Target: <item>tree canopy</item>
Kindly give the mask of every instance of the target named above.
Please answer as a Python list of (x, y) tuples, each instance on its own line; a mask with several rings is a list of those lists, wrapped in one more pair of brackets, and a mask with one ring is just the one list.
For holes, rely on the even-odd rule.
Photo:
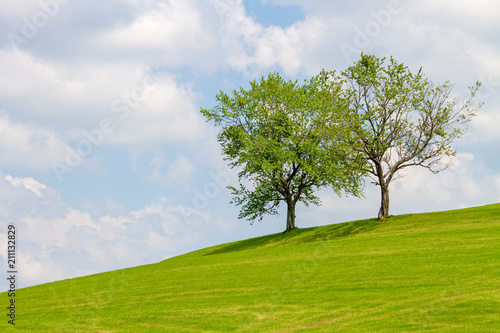
[(366, 170), (381, 189), (381, 205), (378, 218), (383, 218), (389, 214), (389, 185), (394, 178), (401, 175), (400, 171), (408, 167), (415, 166), (425, 167), (435, 173), (444, 170), (448, 165), (442, 161), (444, 156), (453, 156), (456, 152), (452, 145), (467, 129), (464, 125), (472, 119), (480, 105), (474, 105), (474, 97), (480, 86), (479, 82), (470, 89), (470, 95), (467, 99), (460, 101), (451, 98), (452, 85), (448, 82), (436, 85), (424, 75), (421, 68), (417, 73), (411, 72), (407, 67), (391, 58), (386, 64), (385, 58), (362, 54), (361, 59), (337, 77), (333, 72), (323, 72), (323, 76), (329, 76), (332, 81), (344, 80), (343, 95), (347, 104), (347, 112), (351, 120), (351, 124), (357, 124), (352, 128), (359, 144), (353, 147), (367, 159)]
[(360, 197), (363, 172), (363, 157), (352, 149), (356, 142), (352, 134), (349, 116), (345, 111), (346, 101), (339, 96), (343, 85), (340, 81), (328, 80), (326, 76), (320, 75), (300, 84), (296, 81), (286, 81), (277, 73), (272, 73), (258, 81), (251, 81), (249, 89), (234, 90), (231, 96), (221, 91), (217, 96), (217, 105), (211, 109), (201, 109), (202, 114), (222, 129), (217, 136), (225, 159), (230, 161), (230, 166), (239, 170), (240, 187), (230, 187), (234, 196), (232, 203), (241, 205), (240, 218), (246, 218), (252, 221), (262, 219), (265, 214), (277, 214), (280, 203), (285, 202), (287, 206), (286, 231), (295, 228), (295, 207), (298, 202), (319, 205), (321, 200), (313, 192), (324, 187), (331, 187), (339, 195), (348, 194)]

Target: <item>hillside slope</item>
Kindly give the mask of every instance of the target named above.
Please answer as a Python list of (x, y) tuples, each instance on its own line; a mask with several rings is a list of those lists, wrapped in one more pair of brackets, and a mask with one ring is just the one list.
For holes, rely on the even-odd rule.
[[(16, 297), (17, 310), (16, 329), (23, 331), (72, 332), (86, 331), (105, 332), (227, 332), (406, 332), (426, 330), (432, 332), (497, 332), (500, 325), (500, 204), (446, 212), (396, 216), (381, 224), (373, 219), (300, 230), (291, 233), (272, 235), (213, 247), (166, 260), (160, 263), (51, 283), (18, 290)], [(2, 331), (12, 330), (3, 314)], [(2, 299), (9, 301), (4, 292)]]

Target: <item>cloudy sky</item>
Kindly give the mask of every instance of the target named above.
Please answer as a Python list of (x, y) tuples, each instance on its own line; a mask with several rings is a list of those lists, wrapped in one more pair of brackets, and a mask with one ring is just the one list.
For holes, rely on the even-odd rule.
[[(500, 198), (500, 172), (498, 152), (500, 113), (500, 20), (500, 2), (492, 0), (352, 1), (296, 0), (106, 0), (35, 0), (13, 1), (1, 0), (0, 5), (0, 245), (0, 267), (6, 267), (7, 224), (17, 225), (19, 287), (155, 262), (207, 246), (282, 231), (285, 227), (285, 216), (270, 217), (254, 224), (237, 219), (238, 209), (228, 204), (231, 198), (226, 186), (238, 180), (222, 160), (213, 125), (204, 121), (198, 110), (213, 106), (218, 90), (230, 91), (274, 70), (291, 79), (304, 79), (316, 74), (323, 68), (342, 71), (354, 62), (362, 51), (382, 57), (391, 55), (414, 70), (421, 68), (435, 82), (451, 81), (456, 97), (463, 97), (476, 81), (483, 81), (479, 96), (485, 104), (471, 124), (468, 134), (457, 143), (457, 154), (452, 167), (437, 176), (418, 168), (391, 186), (391, 213), (398, 214), (461, 208), (498, 202)], [(379, 197), (378, 189), (367, 180), (364, 199), (336, 197), (332, 190), (321, 191), (322, 207), (297, 207), (297, 226), (308, 227), (377, 216)], [(0, 290), (9, 289), (3, 279)]]

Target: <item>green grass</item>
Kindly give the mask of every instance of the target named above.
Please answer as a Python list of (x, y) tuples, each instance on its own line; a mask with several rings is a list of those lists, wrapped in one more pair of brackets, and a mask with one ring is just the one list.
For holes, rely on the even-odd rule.
[[(209, 248), (166, 260), (160, 263), (51, 283), (18, 290), (16, 300), (17, 308), (16, 329), (22, 331), (73, 332), (83, 331), (112, 332), (390, 332), (500, 332), (500, 204), (446, 212), (389, 217), (384, 224), (373, 219), (293, 231), (286, 234), (277, 234)], [(2, 331), (9, 331), (7, 317), (3, 315)]]

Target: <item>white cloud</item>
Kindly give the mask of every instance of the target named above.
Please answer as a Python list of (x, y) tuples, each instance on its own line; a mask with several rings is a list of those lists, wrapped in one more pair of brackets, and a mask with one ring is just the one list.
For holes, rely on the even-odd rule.
[[(288, 74), (295, 74), (304, 68), (313, 67), (317, 67), (317, 65), (308, 64), (308, 58), (313, 51), (318, 49), (325, 38), (325, 30), (326, 24), (321, 20), (315, 18), (300, 22), (286, 28), (276, 27), (272, 26), (264, 29), (259, 37), (255, 42), (255, 54), (248, 59), (247, 67), (257, 66), (263, 68), (271, 68), (278, 65)], [(319, 71), (319, 67), (314, 69)]]
[(481, 109), (471, 123), (471, 136), (473, 141), (478, 144), (493, 143), (500, 141), (500, 132), (498, 129), (500, 122), (500, 108), (493, 107), (489, 112), (484, 112)]
[(64, 163), (70, 145), (74, 150), (81, 141), (88, 141), (87, 133), (97, 130), (103, 120), (110, 120), (112, 129), (98, 144), (130, 146), (173, 144), (181, 142), (191, 142), (201, 138), (206, 127), (198, 111), (196, 103), (197, 97), (188, 85), (180, 85), (170, 74), (149, 74), (144, 66), (117, 64), (78, 64), (62, 66), (46, 62), (39, 62), (30, 54), (17, 50), (0, 50), (0, 61), (6, 65), (0, 67), (1, 76), (13, 78), (0, 84), (0, 98), (6, 101), (7, 107), (4, 115), (0, 114), (0, 152), (2, 152), (2, 165), (26, 167), (30, 169), (43, 170), (48, 169), (53, 161)]
[(155, 10), (144, 13), (128, 26), (112, 31), (101, 36), (103, 44), (108, 46), (131, 49), (140, 48), (145, 49), (170, 48), (179, 50), (179, 47), (185, 47), (194, 49), (198, 48), (202, 49), (210, 40), (206, 34), (207, 31), (201, 26), (201, 13), (187, 1), (182, 2), (172, 1), (168, 1), (158, 5)]
[[(498, 51), (493, 49), (489, 43), (478, 38), (478, 35), (454, 25), (444, 25), (440, 22), (423, 22), (419, 20), (402, 20), (399, 25), (399, 31), (391, 31), (391, 36), (403, 42), (404, 48), (399, 49), (400, 57), (411, 58), (414, 71), (422, 66), (425, 74), (430, 76), (433, 81), (442, 82), (449, 80), (453, 83), (463, 84), (471, 86), (485, 74), (500, 73), (500, 68), (496, 59)], [(387, 49), (393, 43), (388, 37), (377, 41), (382, 43)], [(422, 53), (423, 48), (428, 51)]]
[[(289, 0), (276, 0), (272, 3), (279, 5), (297, 5), (303, 7), (305, 14), (305, 21), (295, 23), (290, 29), (298, 28), (299, 34), (293, 35), (282, 33), (278, 42), (268, 43), (272, 31), (262, 28), (254, 38), (255, 48), (262, 47), (269, 49), (269, 45), (276, 45), (276, 50), (283, 50), (292, 45), (289, 61), (298, 60), (292, 67), (284, 61), (279, 63), (287, 72), (291, 68), (305, 69), (310, 74), (319, 67), (342, 70), (358, 58), (360, 52), (374, 53), (380, 56), (393, 56), (416, 69), (423, 66), (425, 74), (432, 74), (432, 79), (462, 83), (472, 85), (483, 73), (500, 72), (497, 59), (499, 49), (493, 31), (497, 31), (500, 25), (495, 15), (500, 9), (500, 3), (490, 0), (477, 2), (458, 1), (437, 1), (409, 2), (394, 0), (366, 1), (353, 3)], [(340, 47), (342, 43), (352, 45), (356, 50), (347, 60), (342, 54)], [(392, 11), (392, 15), (384, 23), (380, 13)], [(248, 51), (246, 56), (241, 58), (240, 62), (250, 62), (256, 58), (252, 56), (248, 60)], [(375, 34), (365, 32), (371, 25), (378, 28)], [(275, 54), (268, 51), (268, 62), (275, 58)], [(258, 64), (267, 67), (266, 61)], [(320, 33), (314, 33), (315, 28)], [(363, 43), (356, 44), (357, 40)]]
[(312, 68), (319, 70), (316, 64), (311, 65), (309, 61), (316, 50), (327, 38), (325, 21), (321, 18), (312, 17), (285, 28), (274, 26), (265, 27), (258, 23), (251, 17), (246, 15), (243, 4), (236, 4), (232, 6), (225, 6), (221, 12), (223, 31), (221, 39), (222, 44), (228, 64), (236, 70), (246, 73), (252, 76), (259, 75), (262, 70), (267, 70), (274, 67), (279, 66), (288, 74), (295, 74), (306, 68)]
[(40, 191), (47, 188), (47, 186), (38, 182), (32, 178), (21, 178), (13, 177), (9, 175), (8, 175), (4, 177), (8, 181), (14, 186), (16, 187), (20, 185), (24, 186), (27, 189), (32, 191), (37, 197), (41, 197), (42, 193)]
[(135, 86), (144, 94), (134, 100), (134, 88), (124, 94), (131, 95), (132, 103), (127, 103), (124, 99), (117, 101), (114, 105), (120, 117), (116, 122), (116, 129), (107, 142), (112, 144), (131, 145), (188, 142), (201, 138), (205, 125), (195, 103), (196, 97), (189, 87), (179, 86), (172, 76), (166, 76), (156, 79), (156, 83)]
[(27, 0), (23, 1), (0, 1), (0, 10), (3, 15), (7, 15), (18, 18), (23, 17), (29, 18), (33, 13), (42, 9), (40, 6), (40, 0)]
[(20, 121), (41, 124), (48, 128), (56, 129), (62, 132), (82, 128), (90, 128), (100, 121), (101, 117), (112, 115), (111, 106), (114, 99), (119, 98), (124, 89), (133, 87), (142, 81), (147, 74), (143, 66), (126, 64), (72, 63), (67, 65), (40, 59), (25, 51), (14, 49), (0, 50), (0, 76), (10, 78), (0, 82), (0, 97), (4, 101), (5, 111), (9, 112), (11, 118)]
[[(465, 0), (450, 0), (438, 1), (426, 0), (418, 3), (410, 3), (406, 4), (411, 8), (411, 11), (421, 15), (425, 14), (427, 15), (432, 14), (436, 15), (445, 13), (449, 16), (440, 15), (439, 19), (447, 21), (448, 20), (459, 21), (478, 28), (485, 27), (492, 25), (498, 25), (498, 18), (496, 14), (500, 11), (500, 2), (493, 0), (480, 0), (473, 2)], [(430, 16), (431, 18), (436, 19), (436, 17)]]
[(152, 168), (153, 166), (152, 174), (145, 176), (145, 179), (162, 186), (168, 186), (174, 184), (187, 185), (194, 175), (195, 167), (187, 157), (180, 155), (170, 164), (168, 162), (164, 154), (158, 154), (151, 162)]
[(498, 195), (495, 188), (490, 185), (493, 183), (493, 177), (487, 171), (480, 161), (476, 161), (474, 155), (470, 153), (458, 153), (447, 170), (435, 175), (424, 168), (418, 167), (411, 168), (410, 173), (403, 178), (392, 183), (390, 188), (391, 194), (391, 205), (396, 213), (409, 212), (416, 212), (455, 209), (477, 205), (491, 203), (491, 198)]
[(186, 64), (208, 70), (213, 65), (215, 60), (213, 56), (217, 51), (217, 37), (206, 17), (203, 6), (192, 1), (179, 1), (172, 0), (163, 2), (133, 2), (137, 15), (127, 26), (118, 26), (114, 29), (97, 36), (93, 42), (93, 47), (114, 52), (121, 49), (125, 58), (136, 59), (147, 59), (147, 61), (165, 64), (172, 66), (177, 66), (181, 64)]
[(30, 170), (44, 171), (49, 169), (51, 164), (55, 160), (61, 159), (65, 156), (67, 147), (60, 137), (53, 132), (44, 128), (34, 125), (28, 125), (12, 123), (7, 115), (0, 114), (0, 154), (2, 157), (0, 164), (4, 166), (17, 167), (21, 167)]

